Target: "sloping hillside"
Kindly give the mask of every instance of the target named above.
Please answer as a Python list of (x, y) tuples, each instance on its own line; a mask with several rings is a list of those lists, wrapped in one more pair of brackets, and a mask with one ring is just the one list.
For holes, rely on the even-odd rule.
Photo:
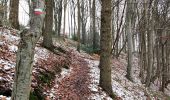
[[(73, 46), (77, 43), (68, 39), (53, 43), (58, 47), (63, 49), (67, 52), (63, 53), (58, 51), (58, 55), (57, 55), (50, 51), (40, 46), (42, 38), (36, 46), (34, 62), (32, 86), (31, 96), (31, 100), (42, 100), (43, 97), (47, 100), (106, 100), (111, 100), (111, 98), (104, 92), (102, 90), (99, 86), (99, 75), (100, 71), (98, 67), (99, 63), (99, 56), (95, 54), (91, 55), (88, 54), (83, 51), (80, 53), (75, 50), (77, 49)], [(112, 59), (112, 86), (113, 90), (117, 97), (115, 98), (118, 100), (168, 100), (168, 96), (160, 92), (157, 92), (150, 89), (145, 88), (143, 84), (142, 85), (140, 81), (138, 75), (139, 74), (138, 59), (136, 56), (133, 63), (134, 68), (134, 76), (136, 81), (133, 83), (125, 78), (126, 72), (127, 61), (126, 60), (126, 54), (122, 54), (118, 59)], [(13, 80), (15, 66), (16, 54), (18, 48), (17, 45), (19, 41), (19, 37), (17, 34), (17, 30), (11, 29), (13, 30), (4, 29), (6, 30), (0, 31), (0, 98), (5, 100), (10, 98)]]

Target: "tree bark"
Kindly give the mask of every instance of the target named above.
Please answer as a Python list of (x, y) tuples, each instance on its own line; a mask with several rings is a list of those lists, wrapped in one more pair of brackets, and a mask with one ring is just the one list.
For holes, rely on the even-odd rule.
[(52, 35), (53, 30), (52, 32), (53, 28), (53, 0), (48, 0), (48, 2), (46, 2), (46, 10), (45, 23), (45, 27), (43, 33), (43, 46), (46, 48), (52, 49), (53, 48)]
[(77, 35), (78, 39), (77, 43), (78, 41), (77, 46), (77, 51), (80, 52), (80, 4), (79, 0), (77, 0), (78, 9), (77, 14), (78, 12), (78, 30)]
[(16, 64), (15, 71), (15, 75), (13, 87), (12, 96), (11, 100), (29, 100), (30, 91), (31, 87), (31, 78), (33, 63), (34, 56), (34, 52), (36, 44), (39, 39), (41, 35), (43, 23), (44, 18), (44, 14), (36, 15), (35, 13), (35, 9), (39, 8), (44, 9), (45, 2), (42, 0), (38, 0), (33, 3), (34, 14), (32, 14), (30, 22), (30, 29), (25, 29), (21, 34), (21, 39), (18, 48)]
[(101, 18), (101, 32), (100, 47), (101, 51), (100, 58), (100, 65), (99, 63), (100, 71), (100, 85), (103, 89), (109, 95), (113, 98), (114, 98), (113, 90), (112, 89), (111, 72), (111, 51), (112, 41), (111, 24), (111, 0), (107, 0), (107, 1), (102, 0)]
[(131, 21), (132, 13), (132, 1), (134, 0), (127, 0), (127, 6), (126, 10), (127, 8), (126, 17), (126, 32), (127, 36), (128, 40), (127, 38), (128, 42), (127, 40), (128, 52), (128, 59), (127, 72), (126, 76), (128, 80), (129, 79), (131, 81), (133, 81), (132, 72), (132, 64), (133, 58), (132, 51), (133, 47), (132, 40), (132, 19)]
[(19, 29), (19, 25), (18, 16), (19, 12), (18, 14), (19, 8), (19, 0), (10, 0), (10, 9), (9, 20), (11, 24), (12, 27), (16, 29)]
[(64, 19), (63, 23), (64, 27), (63, 28), (63, 32), (64, 36), (66, 36), (65, 27), (66, 21), (65, 23), (66, 19), (66, 12), (67, 4), (67, 0), (64, 0)]
[(82, 25), (81, 23), (82, 29), (82, 44), (86, 44), (86, 28), (85, 15), (85, 8), (84, 3), (85, 5), (84, 0), (82, 0), (81, 9), (81, 21)]
[(92, 7), (92, 21), (93, 25), (92, 23), (92, 28), (93, 34), (92, 32), (93, 36), (93, 49), (94, 51), (97, 47), (97, 41), (96, 28), (96, 18), (95, 20), (96, 14), (96, 7), (95, 3), (96, 5), (95, 0), (93, 0)]

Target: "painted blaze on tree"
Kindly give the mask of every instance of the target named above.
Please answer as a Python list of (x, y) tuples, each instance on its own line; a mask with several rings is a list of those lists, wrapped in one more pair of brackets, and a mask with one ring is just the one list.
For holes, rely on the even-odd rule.
[(17, 53), (17, 57), (15, 70), (15, 74), (13, 87), (12, 96), (11, 100), (29, 100), (30, 91), (31, 89), (31, 79), (33, 63), (34, 55), (35, 46), (40, 37), (42, 32), (42, 28), (45, 15), (44, 13), (35, 13), (35, 9), (40, 8), (40, 9), (44, 9), (45, 5), (45, 2), (42, 0), (37, 0), (32, 3), (34, 12), (32, 11), (30, 23), (30, 29), (25, 29), (23, 32), (22, 31), (20, 36), (21, 38), (18, 49)]

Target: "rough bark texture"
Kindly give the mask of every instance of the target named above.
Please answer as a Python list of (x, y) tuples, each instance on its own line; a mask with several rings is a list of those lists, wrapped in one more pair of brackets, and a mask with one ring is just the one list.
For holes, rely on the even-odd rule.
[(131, 21), (132, 13), (132, 3), (133, 5), (132, 1), (134, 0), (127, 0), (127, 5), (126, 20), (126, 32), (128, 40), (127, 44), (128, 48), (128, 61), (127, 72), (126, 77), (131, 81), (133, 81), (132, 74), (132, 62), (133, 58), (132, 51), (133, 47), (132, 42), (132, 19)]
[(111, 28), (111, 0), (102, 0), (102, 4), (101, 17), (101, 32), (100, 47), (101, 51), (100, 58), (100, 66), (99, 64), (100, 70), (100, 85), (103, 89), (107, 93), (113, 98), (114, 98), (113, 90), (112, 90), (111, 73), (111, 44), (112, 46), (111, 41), (112, 41)]
[(53, 0), (48, 0), (48, 2), (46, 2), (46, 11), (45, 22), (45, 26), (43, 34), (43, 46), (47, 48), (52, 49), (53, 47), (52, 36), (53, 22)]
[(19, 29), (19, 23), (18, 18), (19, 4), (19, 0), (10, 0), (10, 9), (9, 20), (13, 28)]
[[(13, 87), (12, 96), (11, 100), (29, 100), (30, 91), (31, 87), (31, 77), (33, 64), (34, 52), (35, 47), (36, 43), (39, 39), (41, 35), (43, 23), (44, 18), (44, 14), (38, 15), (36, 15), (32, 14), (30, 22), (30, 29), (25, 29), (21, 34), (21, 39), (18, 47), (17, 58), (15, 70), (15, 75)], [(44, 5), (45, 5), (43, 0), (38, 0), (33, 3), (33, 9), (37, 8), (41, 8), (44, 9)]]

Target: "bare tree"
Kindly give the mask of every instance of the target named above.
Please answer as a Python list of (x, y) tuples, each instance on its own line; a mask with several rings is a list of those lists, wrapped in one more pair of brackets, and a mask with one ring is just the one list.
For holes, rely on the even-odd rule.
[(77, 43), (78, 41), (77, 47), (77, 51), (81, 52), (80, 51), (80, 4), (79, 0), (77, 0), (77, 10), (78, 8), (77, 12), (78, 16), (77, 21), (78, 19), (77, 23), (78, 21), (78, 27), (77, 36), (78, 40)]
[(9, 20), (13, 28), (19, 29), (19, 25), (18, 16), (19, 12), (18, 14), (19, 8), (19, 0), (10, 0), (10, 9)]
[(44, 13), (41, 9), (41, 8), (44, 9), (45, 3), (43, 0), (35, 0), (33, 4), (33, 11), (30, 13), (33, 13), (31, 17), (30, 23), (30, 27), (29, 29), (25, 29), (20, 35), (21, 39), (18, 48), (17, 57), (15, 71), (15, 75), (13, 87), (12, 96), (11, 100), (29, 100), (30, 91), (31, 87), (31, 78), (33, 63), (34, 56), (34, 52), (36, 44), (39, 39), (41, 35), (44, 18)]
[(103, 89), (107, 93), (113, 98), (114, 98), (113, 90), (112, 89), (111, 72), (111, 50), (112, 42), (111, 25), (111, 0), (107, 0), (107, 1), (102, 0), (101, 2), (102, 7), (101, 12), (101, 32), (100, 47), (101, 51), (100, 58), (100, 65), (99, 63), (100, 71), (100, 85)]
[(133, 1), (134, 0), (127, 0), (126, 16), (126, 32), (127, 36), (128, 40), (127, 38), (128, 42), (127, 44), (128, 48), (128, 61), (127, 72), (126, 77), (131, 81), (133, 81), (132, 74), (132, 63), (133, 59), (132, 50), (133, 49), (132, 45), (133, 47), (132, 42), (132, 18), (131, 20), (132, 16), (132, 11), (133, 7), (132, 9)]
[(45, 23), (44, 21), (45, 25), (44, 23), (43, 37), (43, 46), (50, 49), (53, 49), (54, 46), (53, 45), (52, 37), (53, 31), (53, 7), (54, 1), (52, 0), (48, 0), (50, 1), (46, 2), (46, 10)]

